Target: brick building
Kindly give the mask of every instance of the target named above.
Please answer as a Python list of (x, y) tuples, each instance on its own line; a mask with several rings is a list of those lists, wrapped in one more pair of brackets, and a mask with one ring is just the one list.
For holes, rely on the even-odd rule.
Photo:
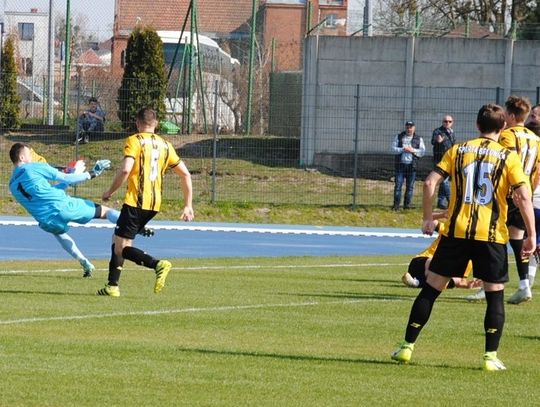
[[(257, 29), (261, 36), (263, 46), (268, 50), (274, 38), (276, 46), (275, 62), (277, 70), (299, 70), (302, 65), (302, 44), (309, 25), (313, 27), (320, 21), (326, 18), (325, 22), (320, 28), (320, 33), (326, 35), (342, 35), (346, 33), (347, 0), (259, 0)], [(138, 22), (151, 26), (157, 30), (180, 31), (188, 11), (190, 0), (115, 0), (115, 11), (111, 69), (114, 74), (122, 74), (122, 59), (130, 33)], [(223, 44), (229, 42), (224, 48), (242, 62), (242, 56), (235, 54), (235, 50), (229, 43), (248, 41), (252, 8), (252, 0), (197, 0), (197, 10), (199, 34), (205, 35)], [(189, 21), (186, 26), (186, 30), (190, 30)]]

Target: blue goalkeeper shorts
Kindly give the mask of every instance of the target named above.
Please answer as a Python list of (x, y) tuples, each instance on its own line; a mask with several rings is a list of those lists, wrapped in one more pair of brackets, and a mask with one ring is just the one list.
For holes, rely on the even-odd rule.
[(80, 224), (86, 224), (91, 220), (100, 216), (101, 208), (100, 206), (91, 201), (79, 198), (67, 197), (66, 202), (53, 213), (45, 220), (39, 222), (39, 227), (43, 229), (44, 231), (56, 234), (66, 233), (69, 228), (68, 222), (72, 222)]

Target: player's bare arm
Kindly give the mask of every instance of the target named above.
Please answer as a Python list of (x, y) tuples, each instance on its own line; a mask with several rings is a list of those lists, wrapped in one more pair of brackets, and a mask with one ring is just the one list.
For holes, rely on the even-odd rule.
[(428, 235), (432, 235), (435, 229), (436, 225), (433, 216), (433, 210), (432, 206), (436, 188), (439, 183), (444, 179), (438, 172), (432, 171), (428, 176), (425, 181), (423, 187), (423, 217), (422, 232)]
[(103, 193), (102, 198), (105, 201), (109, 200), (112, 195), (118, 190), (127, 179), (135, 162), (133, 157), (124, 157), (123, 161), (114, 178), (111, 185), (108, 190)]
[(522, 185), (514, 190), (513, 199), (520, 211), (524, 221), (527, 231), (527, 236), (523, 242), (522, 257), (530, 257), (536, 250), (536, 236), (534, 210), (528, 185)]
[(192, 205), (192, 200), (193, 196), (191, 174), (182, 160), (179, 165), (173, 167), (173, 171), (180, 177), (182, 190), (184, 199), (184, 207), (181, 215), (181, 219), (185, 221), (190, 221), (194, 219), (194, 213)]

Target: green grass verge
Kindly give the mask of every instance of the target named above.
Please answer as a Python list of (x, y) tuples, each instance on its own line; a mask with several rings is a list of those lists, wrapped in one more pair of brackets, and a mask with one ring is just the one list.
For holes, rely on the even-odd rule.
[(540, 309), (538, 301), (518, 306), (507, 306), (507, 322), (499, 354), (509, 371), (488, 374), (480, 370), (483, 347), (483, 304), (469, 304), (461, 298), (469, 292), (455, 289), (444, 293), (434, 308), (431, 321), (418, 340), (411, 365), (396, 365), (388, 355), (403, 335), (410, 307), (418, 291), (404, 287), (399, 280), (409, 258), (390, 256), (383, 259), (370, 257), (211, 259), (177, 260), (162, 295), (152, 294), (153, 275), (145, 269), (127, 266), (121, 280), (121, 298), (101, 298), (93, 294), (106, 280), (106, 261), (97, 262), (98, 270), (94, 279), (84, 280), (74, 262), (0, 262), (3, 307), (0, 312), (0, 406), (85, 406), (108, 405), (173, 406), (368, 406), (466, 405), (502, 406), (539, 399), (540, 328), (536, 322)]

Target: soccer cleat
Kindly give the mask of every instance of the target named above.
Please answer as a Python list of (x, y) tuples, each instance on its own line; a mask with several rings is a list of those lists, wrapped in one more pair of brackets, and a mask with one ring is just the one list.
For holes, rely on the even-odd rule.
[(154, 287), (154, 293), (159, 293), (165, 285), (166, 279), (172, 267), (172, 265), (169, 261), (165, 260), (160, 260), (157, 265), (155, 270), (156, 274), (156, 279)]
[(465, 299), (470, 302), (480, 302), (485, 300), (485, 292), (483, 288), (480, 288), (476, 293), (466, 296)]
[(149, 228), (145, 227), (138, 233), (141, 235), (145, 237), (152, 237), (156, 234), (155, 233), (154, 229)]
[(107, 284), (104, 288), (100, 289), (96, 292), (96, 295), (101, 296), (119, 297), (120, 295), (120, 291), (118, 286), (111, 286)]
[(95, 269), (95, 266), (87, 260), (85, 259), (86, 260), (81, 260), (80, 263), (83, 268), (83, 278), (91, 278), (93, 274), (92, 274)]
[(420, 283), (419, 282), (417, 278), (412, 277), (407, 271), (402, 277), (401, 279), (405, 286), (413, 288), (418, 288)]
[(507, 303), (512, 304), (518, 304), (531, 300), (532, 296), (531, 288), (527, 287), (523, 289), (519, 289), (508, 299)]
[(391, 359), (399, 362), (405, 364), (409, 363), (414, 349), (414, 343), (409, 343), (403, 340), (398, 346), (391, 354)]
[(502, 361), (497, 358), (497, 354), (496, 350), (491, 352), (486, 352), (483, 357), (483, 370), (486, 371), (495, 371), (506, 370), (506, 368), (502, 362)]

